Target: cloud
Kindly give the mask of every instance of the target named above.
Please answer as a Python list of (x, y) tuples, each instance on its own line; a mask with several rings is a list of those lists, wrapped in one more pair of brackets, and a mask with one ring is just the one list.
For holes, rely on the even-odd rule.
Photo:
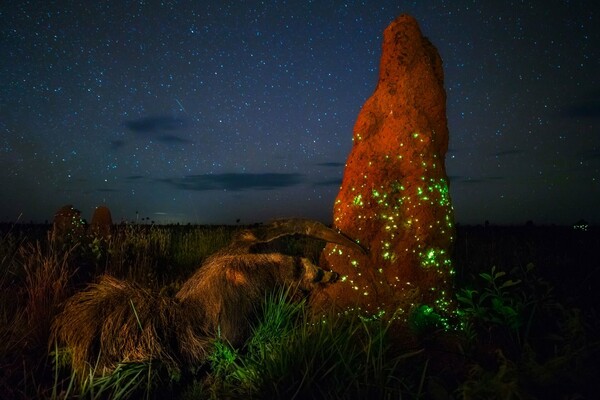
[(340, 178), (333, 178), (331, 179), (323, 180), (315, 182), (314, 185), (315, 186), (335, 186), (339, 187), (341, 185), (342, 181), (342, 179)]
[(295, 173), (260, 173), (256, 174), (248, 173), (226, 173), (222, 174), (213, 174), (189, 175), (179, 179), (168, 179), (162, 180), (165, 182), (183, 190), (201, 191), (220, 190), (238, 191), (251, 190), (269, 190), (294, 186), (304, 182), (304, 175)]
[(158, 141), (162, 143), (171, 145), (178, 144), (182, 144), (191, 143), (191, 141), (186, 139), (181, 138), (175, 135), (167, 134), (168, 135), (163, 135), (157, 138)]
[(580, 156), (586, 160), (600, 160), (600, 150), (586, 150), (588, 151), (583, 151), (579, 153), (579, 157)]
[(181, 129), (185, 126), (185, 122), (183, 119), (165, 115), (159, 115), (148, 117), (140, 118), (136, 120), (125, 121), (123, 126), (134, 132), (142, 134), (155, 133), (165, 131), (172, 131)]
[(600, 89), (587, 95), (586, 98), (575, 104), (569, 106), (565, 109), (563, 113), (566, 117), (573, 118), (600, 118)]
[(565, 111), (565, 116), (572, 118), (600, 118), (600, 104), (597, 102), (590, 102), (588, 103), (583, 103), (575, 105), (568, 107)]
[(499, 157), (514, 155), (523, 154), (524, 152), (520, 150), (503, 150), (505, 151), (501, 151), (494, 154), (494, 156)]
[(123, 140), (112, 140), (110, 143), (110, 145), (111, 149), (116, 150), (117, 150), (125, 145), (126, 142)]
[[(146, 117), (134, 120), (124, 121), (123, 124), (126, 128), (141, 137), (147, 138), (166, 145), (178, 145), (187, 144), (192, 142), (173, 133), (175, 131), (179, 131), (186, 127), (186, 120), (181, 118), (174, 117), (166, 115), (158, 115), (154, 116)], [(116, 151), (127, 143), (122, 140), (113, 140), (110, 147)]]
[(344, 163), (340, 162), (324, 162), (320, 163), (317, 163), (318, 166), (329, 167), (344, 167), (345, 165)]
[(449, 176), (449, 179), (452, 184), (457, 183), (475, 184), (480, 183), (486, 183), (493, 182), (506, 179), (500, 176), (478, 177), (453, 176)]

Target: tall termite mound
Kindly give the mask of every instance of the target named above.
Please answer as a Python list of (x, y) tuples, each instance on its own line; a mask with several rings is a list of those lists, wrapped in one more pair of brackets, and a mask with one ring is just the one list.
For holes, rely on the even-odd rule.
[(110, 210), (107, 206), (101, 205), (96, 207), (94, 211), (90, 225), (90, 230), (93, 235), (105, 238), (109, 237), (111, 233), (113, 223), (112, 220), (112, 216)]
[(342, 184), (334, 205), (334, 226), (369, 249), (369, 255), (328, 243), (322, 254), (322, 265), (341, 273), (342, 282), (328, 288), (314, 300), (314, 305), (321, 308), (358, 309), (370, 313), (394, 313), (398, 315), (420, 306), (432, 311), (443, 313), (449, 309), (451, 267), (450, 252), (454, 234), (453, 216), (444, 161), (448, 146), (448, 132), (446, 114), (446, 95), (443, 84), (442, 60), (436, 49), (421, 32), (416, 20), (409, 15), (400, 15), (385, 29), (378, 84), (373, 94), (362, 107), (354, 127), (352, 149), (346, 164)]

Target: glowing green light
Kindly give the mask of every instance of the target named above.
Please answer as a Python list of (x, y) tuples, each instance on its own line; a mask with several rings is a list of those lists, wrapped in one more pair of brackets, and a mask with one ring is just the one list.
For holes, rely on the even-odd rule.
[[(365, 161), (355, 187), (351, 187), (347, 203), (342, 205), (340, 200), (336, 200), (335, 210), (338, 214), (357, 213), (352, 216), (357, 225), (357, 231), (377, 228), (381, 236), (369, 238), (374, 257), (366, 265), (378, 259), (378, 264), (372, 265), (379, 274), (375, 279), (381, 285), (390, 285), (391, 290), (413, 290), (417, 287), (406, 282), (406, 278), (397, 275), (394, 279), (385, 276), (399, 274), (400, 261), (414, 263), (419, 268), (427, 269), (434, 277), (427, 286), (420, 287), (427, 304), (422, 305), (416, 300), (401, 311), (397, 318), (407, 321), (413, 311), (424, 319), (416, 324), (425, 327), (449, 327), (447, 317), (454, 313), (453, 296), (445, 286), (456, 272), (452, 267), (449, 250), (442, 248), (453, 239), (454, 225), (447, 178), (438, 174), (443, 173), (444, 165), (439, 156), (430, 152), (423, 144), (430, 142), (429, 132), (422, 134), (417, 131), (408, 132), (408, 143), (399, 143), (399, 150), (384, 156), (388, 168), (402, 168), (402, 175), (395, 180), (381, 181), (373, 179), (372, 171), (376, 164), (372, 161)], [(355, 296), (370, 296), (362, 299), (372, 301), (370, 292), (377, 298), (377, 288), (365, 286), (360, 274), (364, 264), (348, 256), (344, 261), (354, 267), (354, 276), (342, 276), (339, 281), (349, 283), (344, 288), (356, 290)], [(355, 140), (366, 139), (361, 134), (355, 134)], [(408, 154), (398, 154), (402, 151), (411, 148)], [(404, 244), (405, 235), (412, 244)], [(367, 318), (375, 318), (370, 311)], [(437, 210), (430, 214), (428, 208)], [(378, 306), (370, 302), (369, 307)]]
[(353, 204), (356, 206), (361, 206), (361, 208), (364, 204), (364, 203), (362, 199), (362, 194), (359, 194), (355, 196), (353, 200)]
[(419, 252), (420, 263), (423, 268), (440, 267), (444, 266), (448, 266), (451, 264), (451, 260), (446, 256), (446, 251), (442, 249), (432, 248), (424, 252)]
[[(449, 190), (448, 185), (445, 179), (441, 177), (438, 181), (430, 177), (430, 185), (428, 185), (427, 189), (431, 194), (437, 193), (438, 197), (439, 197), (438, 202), (439, 206), (445, 207), (450, 206)], [(429, 200), (429, 197), (422, 194), (423, 193), (418, 193), (422, 200)]]
[(379, 310), (379, 311), (373, 314), (369, 315), (365, 315), (359, 314), (358, 316), (362, 321), (367, 322), (371, 322), (376, 321), (382, 318), (385, 313), (385, 310)]

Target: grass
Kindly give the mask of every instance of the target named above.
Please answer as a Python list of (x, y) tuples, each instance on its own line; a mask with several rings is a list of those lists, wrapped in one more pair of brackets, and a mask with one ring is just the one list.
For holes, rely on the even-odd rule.
[(235, 228), (226, 226), (208, 227), (173, 226), (169, 227), (141, 225), (126, 225), (117, 227), (109, 238), (95, 237), (86, 238), (86, 246), (82, 251), (91, 265), (86, 266), (92, 269), (95, 274), (107, 273), (119, 278), (155, 286), (164, 286), (165, 282), (173, 281), (192, 274), (197, 267), (207, 256), (228, 243)]
[(422, 385), (412, 386), (416, 379), (414, 367), (421, 364), (421, 370), (426, 370), (426, 361), (421, 357), (422, 349), (402, 350), (395, 348), (388, 331), (391, 326), (381, 321), (367, 321), (357, 316), (335, 316), (311, 323), (304, 303), (294, 304), (287, 303), (285, 294), (277, 294), (266, 300), (264, 318), (255, 328), (253, 334), (246, 347), (239, 351), (218, 340), (211, 358), (211, 373), (201, 384), (201, 389), (191, 388), (194, 392), (209, 393), (203, 398), (287, 398), (291, 399), (372, 398), (394, 398), (418, 396), (419, 391), (423, 391)]
[[(402, 327), (375, 319), (367, 320), (352, 314), (332, 315), (318, 321), (312, 320), (305, 303), (288, 303), (286, 293), (276, 293), (264, 300), (264, 318), (255, 325), (252, 337), (242, 349), (235, 349), (216, 337), (207, 364), (174, 369), (172, 360), (151, 359), (135, 362), (120, 362), (112, 373), (105, 374), (93, 365), (83, 377), (72, 371), (70, 350), (57, 348), (50, 341), (50, 324), (70, 296), (105, 272), (168, 297), (211, 253), (228, 243), (236, 227), (151, 226), (147, 225), (118, 226), (108, 238), (85, 236), (69, 242), (59, 242), (47, 235), (47, 227), (21, 226), (1, 226), (0, 241), (0, 398), (173, 398), (196, 399), (238, 398), (374, 398), (378, 399), (591, 398), (597, 394), (599, 337), (597, 280), (599, 272), (595, 251), (600, 243), (599, 232), (577, 232), (559, 227), (536, 228), (460, 227), (453, 257), (457, 271), (456, 294), (460, 309), (454, 331), (444, 331), (428, 319)], [(290, 237), (271, 244), (274, 250), (296, 255), (303, 254), (317, 262), (323, 243)], [(414, 340), (405, 340), (396, 333), (412, 328)], [(140, 329), (140, 319), (131, 323), (130, 329)]]
[[(57, 379), (52, 367), (54, 361), (48, 351), (51, 323), (68, 297), (89, 283), (94, 282), (99, 274), (108, 273), (144, 285), (168, 290), (168, 285), (176, 285), (193, 272), (203, 259), (228, 242), (234, 227), (188, 227), (174, 228), (147, 226), (118, 226), (109, 238), (91, 237), (80, 237), (75, 240), (62, 241), (49, 235), (46, 227), (22, 226), (3, 226), (0, 236), (0, 368), (0, 398), (47, 398), (62, 393), (49, 384)], [(89, 393), (84, 384), (75, 393)], [(127, 371), (138, 367), (128, 366)], [(100, 380), (101, 385), (107, 385), (104, 380)], [(132, 376), (122, 373), (118, 376)], [(193, 263), (192, 256), (198, 257)], [(61, 375), (59, 383), (65, 379)]]

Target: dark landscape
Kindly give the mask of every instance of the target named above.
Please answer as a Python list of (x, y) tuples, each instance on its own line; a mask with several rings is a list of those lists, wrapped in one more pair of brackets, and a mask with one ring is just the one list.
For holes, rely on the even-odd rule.
[[(452, 259), (456, 271), (454, 288), (457, 311), (450, 329), (443, 329), (434, 318), (420, 318), (416, 308), (406, 323), (388, 325), (377, 318), (348, 314), (332, 319), (328, 339), (315, 339), (322, 327), (307, 328), (307, 303), (294, 304), (275, 298), (244, 348), (235, 349), (215, 339), (212, 355), (206, 365), (177, 369), (160, 359), (124, 364), (114, 374), (77, 380), (70, 366), (67, 349), (54, 348), (50, 342), (50, 323), (68, 297), (105, 273), (169, 295), (211, 254), (229, 242), (235, 231), (258, 226), (126, 225), (114, 226), (108, 239), (87, 234), (75, 240), (50, 239), (51, 225), (3, 224), (0, 245), (1, 318), (0, 391), (5, 398), (161, 398), (172, 395), (178, 398), (371, 398), (536, 398), (577, 399), (592, 398), (597, 393), (598, 317), (598, 290), (600, 229), (588, 226), (536, 226), (531, 223), (520, 226), (458, 226)], [(292, 235), (273, 242), (258, 251), (307, 256), (317, 262), (324, 242)], [(322, 346), (315, 353), (301, 346)], [(354, 376), (347, 370), (353, 364)], [(343, 354), (333, 351), (345, 347)]]

